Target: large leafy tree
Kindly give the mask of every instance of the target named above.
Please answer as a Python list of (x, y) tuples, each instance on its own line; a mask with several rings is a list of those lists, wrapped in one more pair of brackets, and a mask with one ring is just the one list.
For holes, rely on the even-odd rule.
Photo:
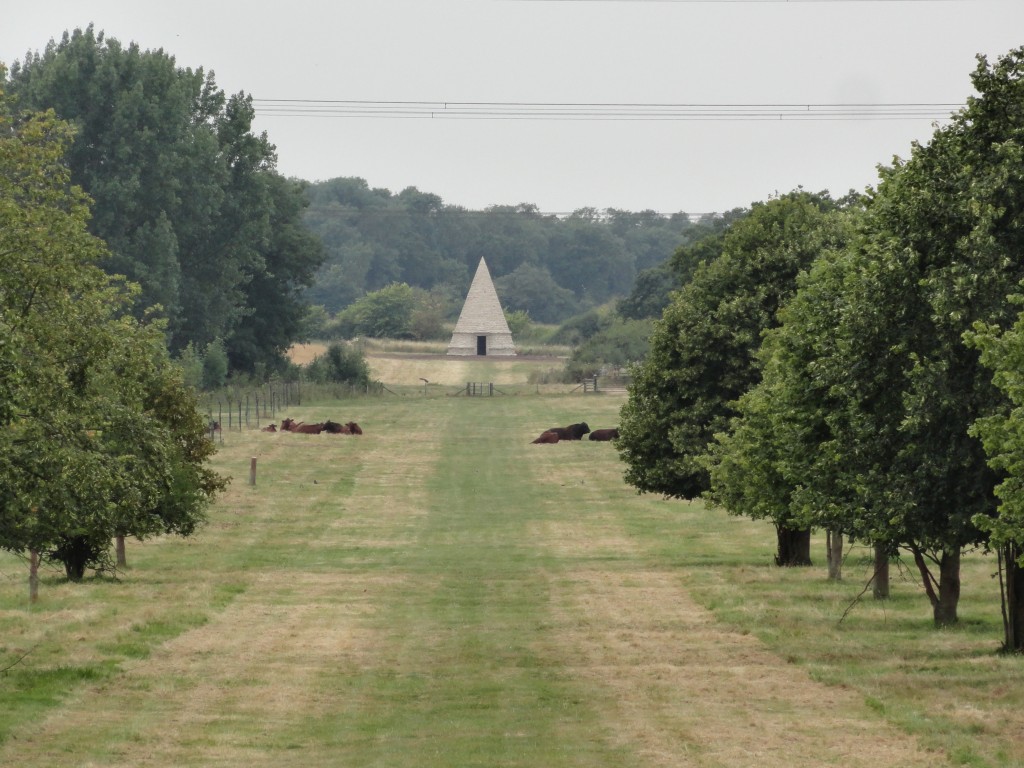
[(74, 179), (96, 201), (90, 230), (108, 243), (110, 250), (102, 265), (110, 274), (123, 274), (143, 288), (134, 305), (137, 318), (157, 304), (167, 318), (171, 348), (179, 351), (191, 343), (200, 349), (218, 338), (224, 339), (235, 367), (251, 371), (259, 364), (280, 363), (282, 350), (297, 332), (298, 305), (321, 260), (319, 244), (299, 228), (305, 200), (298, 185), (276, 175), (274, 149), (265, 136), (252, 133), (252, 99), (242, 94), (228, 98), (217, 87), (212, 73), (179, 68), (165, 51), (145, 51), (93, 32), (92, 26), (69, 34), (12, 67), (11, 86), (25, 108), (51, 109), (76, 127), (76, 139), (66, 158)]
[[(783, 383), (764, 407), (779, 410), (795, 402), (776, 395), (811, 386), (816, 393), (799, 406), (805, 425), (820, 427), (801, 459), (789, 444), (782, 449), (789, 462), (772, 464), (785, 475), (800, 511), (813, 521), (825, 514), (859, 537), (903, 547), (914, 556), (938, 626), (956, 623), (960, 590), (959, 565), (962, 549), (987, 542), (990, 530), (1000, 531), (996, 543), (1009, 544), (1008, 530), (988, 522), (996, 513), (995, 489), (1007, 467), (1002, 458), (989, 463), (978, 435), (995, 426), (1010, 404), (963, 335), (978, 323), (990, 333), (1011, 326), (1016, 314), (1007, 298), (1024, 278), (1024, 174), (1021, 161), (1024, 144), (1024, 49), (1015, 50), (991, 66), (982, 58), (972, 78), (977, 94), (947, 127), (937, 130), (928, 146), (914, 146), (910, 159), (885, 170), (863, 220), (862, 234), (845, 258), (811, 285), (820, 297), (793, 316), (783, 343), (806, 354), (779, 359)], [(813, 346), (809, 337), (831, 319), (835, 342)], [(762, 430), (765, 440), (785, 438)], [(1000, 442), (989, 433), (994, 449)]]
[[(890, 534), (881, 515), (867, 514), (871, 500), (863, 495), (849, 470), (852, 463), (835, 437), (841, 433), (863, 439), (876, 438), (880, 449), (890, 448), (889, 431), (897, 425), (883, 418), (899, 400), (886, 383), (897, 372), (865, 360), (866, 376), (858, 377), (856, 397), (876, 405), (875, 418), (851, 410), (845, 398), (852, 381), (842, 352), (860, 344), (862, 350), (876, 349), (877, 336), (858, 335), (850, 339), (837, 337), (837, 329), (852, 317), (866, 328), (873, 313), (854, 313), (850, 292), (861, 287), (866, 276), (855, 267), (854, 253), (840, 250), (824, 252), (798, 280), (798, 292), (777, 314), (781, 325), (767, 332), (759, 357), (762, 379), (737, 401), (738, 416), (730, 422), (728, 430), (717, 434), (705, 461), (712, 477), (708, 497), (735, 514), (773, 521), (777, 527), (791, 529), (826, 528), (830, 532), (880, 544), (883, 557), (891, 554)], [(876, 499), (880, 509), (886, 509), (883, 500)]]
[(205, 507), (225, 482), (205, 465), (214, 447), (206, 438), (195, 399), (167, 355), (162, 326), (138, 321), (128, 312), (135, 289), (108, 277), (98, 266), (108, 255), (103, 243), (87, 231), (88, 199), (71, 181), (63, 157), (73, 130), (52, 114), (14, 115), (0, 90), (0, 463), (0, 547), (12, 551), (32, 551), (63, 563), (70, 578), (79, 579), (87, 566), (104, 564), (113, 536), (128, 535), (142, 538), (160, 533), (190, 534), (203, 519)]
[[(998, 473), (988, 465), (982, 444), (968, 429), (980, 418), (1003, 411), (1008, 404), (978, 360), (978, 352), (964, 343), (963, 334), (978, 320), (1006, 329), (1015, 316), (1007, 297), (1024, 277), (1024, 179), (1020, 153), (1024, 142), (1024, 49), (1017, 49), (990, 66), (982, 57), (971, 79), (977, 94), (949, 125), (936, 131), (928, 146), (914, 146), (910, 159), (885, 170), (866, 219), (865, 264), (841, 338), (854, 342), (841, 360), (850, 380), (844, 398), (853, 426), (862, 418), (885, 428), (886, 441), (855, 431), (839, 432), (844, 454), (876, 458), (871, 468), (861, 458), (849, 466), (865, 473), (860, 481), (872, 508), (880, 512), (892, 538), (912, 552), (939, 626), (956, 622), (959, 597), (959, 562), (962, 549), (985, 542), (987, 535), (977, 522), (994, 514)], [(858, 388), (877, 385), (878, 371), (886, 371), (886, 396), (865, 401)]]
[[(716, 433), (724, 431), (736, 412), (734, 402), (761, 379), (756, 357), (764, 330), (777, 325), (777, 311), (794, 294), (798, 273), (807, 268), (822, 251), (842, 245), (847, 235), (843, 213), (826, 194), (813, 194), (800, 190), (774, 200), (753, 205), (749, 215), (737, 219), (721, 238), (719, 257), (698, 266), (691, 281), (680, 289), (656, 326), (647, 360), (635, 368), (629, 399), (621, 412), (618, 449), (626, 465), (625, 479), (641, 491), (688, 499), (697, 498), (709, 489), (709, 475), (703, 458)], [(793, 531), (780, 527), (780, 563), (793, 564), (807, 561), (805, 532), (790, 541)]]

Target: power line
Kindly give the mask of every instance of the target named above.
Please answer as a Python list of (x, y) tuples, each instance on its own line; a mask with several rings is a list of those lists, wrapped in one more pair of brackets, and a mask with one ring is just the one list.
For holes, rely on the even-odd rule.
[(964, 105), (949, 103), (783, 103), (778, 104), (630, 103), (478, 102), (290, 99), (252, 99), (257, 114), (266, 117), (301, 118), (448, 119), (519, 120), (579, 120), (590, 121), (613, 120), (771, 121), (788, 120), (945, 120)]
[(630, 3), (695, 3), (710, 4), (733, 3), (760, 4), (773, 3), (847, 3), (864, 2), (887, 3), (903, 3), (920, 2), (924, 3), (977, 2), (977, 0), (503, 0), (507, 2), (607, 2)]

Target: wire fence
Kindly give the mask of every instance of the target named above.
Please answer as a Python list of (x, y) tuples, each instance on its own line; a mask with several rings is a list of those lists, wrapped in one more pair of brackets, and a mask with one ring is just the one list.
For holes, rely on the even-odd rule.
[(343, 383), (315, 384), (299, 380), (291, 382), (273, 382), (260, 386), (228, 387), (201, 395), (200, 399), (211, 434), (228, 430), (258, 429), (277, 420), (279, 414), (286, 415), (288, 409), (301, 406), (303, 401), (312, 402), (327, 400), (382, 395), (391, 391), (377, 382), (363, 385)]

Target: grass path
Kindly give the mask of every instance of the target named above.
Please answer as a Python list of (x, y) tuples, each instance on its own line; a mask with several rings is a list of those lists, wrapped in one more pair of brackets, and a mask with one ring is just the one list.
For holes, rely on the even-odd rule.
[[(814, 682), (802, 668), (781, 660), (752, 635), (730, 630), (689, 597), (681, 569), (669, 567), (645, 539), (630, 534), (631, 507), (652, 503), (623, 491), (615, 451), (607, 444), (530, 445), (544, 426), (576, 420), (565, 415), (580, 399), (482, 399), (361, 404), (329, 417), (363, 423), (364, 437), (231, 434), (219, 459), (238, 477), (201, 536), (189, 542), (158, 540), (129, 550), (138, 563), (122, 586), (158, 596), (122, 633), (178, 613), (203, 616), (150, 651), (120, 660), (117, 674), (78, 687), (38, 722), (22, 723), (0, 748), (0, 765), (37, 766), (529, 766), (533, 768), (628, 766), (935, 766), (943, 757), (925, 753), (851, 691)], [(102, 619), (82, 623), (83, 659), (104, 646), (88, 629)], [(258, 487), (243, 485), (249, 455), (260, 458)], [(60, 617), (40, 615), (37, 632), (60, 634)], [(615, 404), (591, 405), (610, 426)]]

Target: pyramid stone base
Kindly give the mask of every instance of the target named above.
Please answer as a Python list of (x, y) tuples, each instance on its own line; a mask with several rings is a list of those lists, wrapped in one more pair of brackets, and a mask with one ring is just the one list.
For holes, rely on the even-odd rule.
[(491, 333), (485, 334), (463, 333), (455, 332), (452, 337), (446, 355), (455, 356), (478, 356), (478, 336), (482, 335), (486, 336), (486, 351), (485, 356), (489, 357), (512, 356), (516, 355), (511, 333)]

